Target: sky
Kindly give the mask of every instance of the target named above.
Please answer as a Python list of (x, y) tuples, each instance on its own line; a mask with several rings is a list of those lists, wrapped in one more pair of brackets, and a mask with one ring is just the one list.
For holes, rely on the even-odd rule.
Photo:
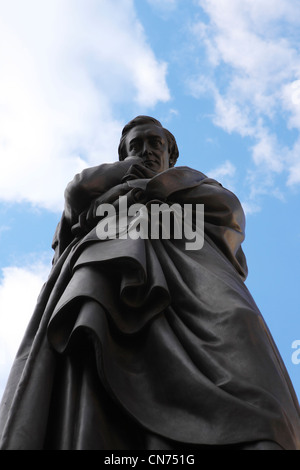
[(34, 308), (38, 294), (50, 271), (52, 256), (51, 241), (64, 206), (64, 189), (73, 176), (87, 167), (117, 160), (117, 149), (122, 128), (129, 120), (142, 113), (156, 118), (175, 135), (180, 153), (178, 164), (192, 167), (214, 178), (237, 195), (246, 213), (246, 239), (243, 246), (250, 271), (246, 283), (268, 326), (280, 352), (299, 398), (300, 394), (300, 315), (299, 290), (300, 248), (300, 3), (293, 0), (28, 0), (0, 0), (0, 397), (3, 392), (13, 360)]

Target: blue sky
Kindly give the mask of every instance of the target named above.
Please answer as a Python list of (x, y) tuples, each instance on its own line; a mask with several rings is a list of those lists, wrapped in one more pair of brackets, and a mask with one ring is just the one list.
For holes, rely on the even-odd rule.
[[(299, 208), (300, 191), (300, 4), (292, 0), (109, 0), (0, 0), (0, 355), (0, 395), (4, 388), (13, 358), (33, 310), (38, 293), (49, 272), (52, 255), (51, 240), (62, 211), (64, 188), (76, 173), (89, 166), (116, 160), (119, 137), (123, 125), (138, 114), (147, 114), (158, 118), (176, 137), (180, 151), (179, 164), (193, 167), (215, 178), (238, 195), (248, 216), (244, 248), (249, 268), (247, 284), (268, 325), (283, 358), (297, 393), (300, 398), (300, 314), (299, 300), (300, 232)], [(291, 346), (299, 340), (299, 353)]]

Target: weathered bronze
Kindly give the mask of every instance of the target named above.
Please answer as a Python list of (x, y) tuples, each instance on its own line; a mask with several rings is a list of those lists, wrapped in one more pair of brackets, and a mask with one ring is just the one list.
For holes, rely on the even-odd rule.
[[(65, 191), (65, 209), (55, 235), (53, 268), (40, 294), (36, 308), (14, 362), (1, 405), (0, 424), (1, 449), (99, 449), (110, 450), (133, 449), (234, 449), (300, 449), (300, 416), (299, 405), (286, 369), (262, 316), (244, 283), (247, 273), (246, 261), (241, 246), (244, 239), (244, 213), (236, 196), (200, 172), (187, 167), (174, 166), (179, 152), (174, 138), (157, 120), (139, 116), (124, 127), (119, 148), (119, 161), (87, 169), (75, 176)], [(120, 196), (126, 197), (129, 206), (138, 202), (148, 207), (153, 203), (205, 205), (205, 231), (203, 248), (197, 250), (185, 250), (185, 239), (164, 239), (119, 237), (101, 240), (97, 234), (98, 208), (109, 202), (118, 212)]]

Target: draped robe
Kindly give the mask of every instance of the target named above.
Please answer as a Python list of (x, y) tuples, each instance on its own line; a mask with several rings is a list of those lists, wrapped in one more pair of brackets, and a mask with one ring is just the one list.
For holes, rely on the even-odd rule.
[(54, 238), (55, 255), (52, 270), (39, 296), (36, 307), (14, 362), (3, 398), (0, 413), (0, 435), (1, 449), (94, 449), (193, 448), (225, 447), (260, 441), (267, 442), (284, 449), (300, 449), (299, 405), (288, 374), (268, 328), (244, 282), (247, 275), (247, 265), (241, 245), (244, 239), (245, 220), (241, 205), (235, 195), (198, 171), (185, 167), (171, 168), (149, 179), (127, 179), (128, 195), (141, 194), (148, 205), (155, 201), (171, 204), (204, 204), (205, 212), (204, 246), (198, 250), (185, 250), (186, 239), (147, 239), (117, 238), (102, 240), (97, 236), (96, 227), (83, 231), (79, 221), (79, 213), (94, 198), (123, 181), (131, 168), (122, 161), (111, 165), (101, 165), (94, 180), (89, 172), (77, 175), (66, 191), (66, 200), (81, 208), (74, 212), (72, 222), (63, 214)]

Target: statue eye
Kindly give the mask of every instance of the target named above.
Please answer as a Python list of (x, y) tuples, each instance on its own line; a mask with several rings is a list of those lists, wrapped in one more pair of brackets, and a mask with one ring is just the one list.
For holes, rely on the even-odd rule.
[(138, 142), (132, 142), (130, 145), (130, 149), (131, 151), (135, 151), (139, 150), (140, 146)]
[(153, 139), (152, 143), (151, 141), (153, 147), (158, 148), (162, 145), (162, 143), (160, 139)]

